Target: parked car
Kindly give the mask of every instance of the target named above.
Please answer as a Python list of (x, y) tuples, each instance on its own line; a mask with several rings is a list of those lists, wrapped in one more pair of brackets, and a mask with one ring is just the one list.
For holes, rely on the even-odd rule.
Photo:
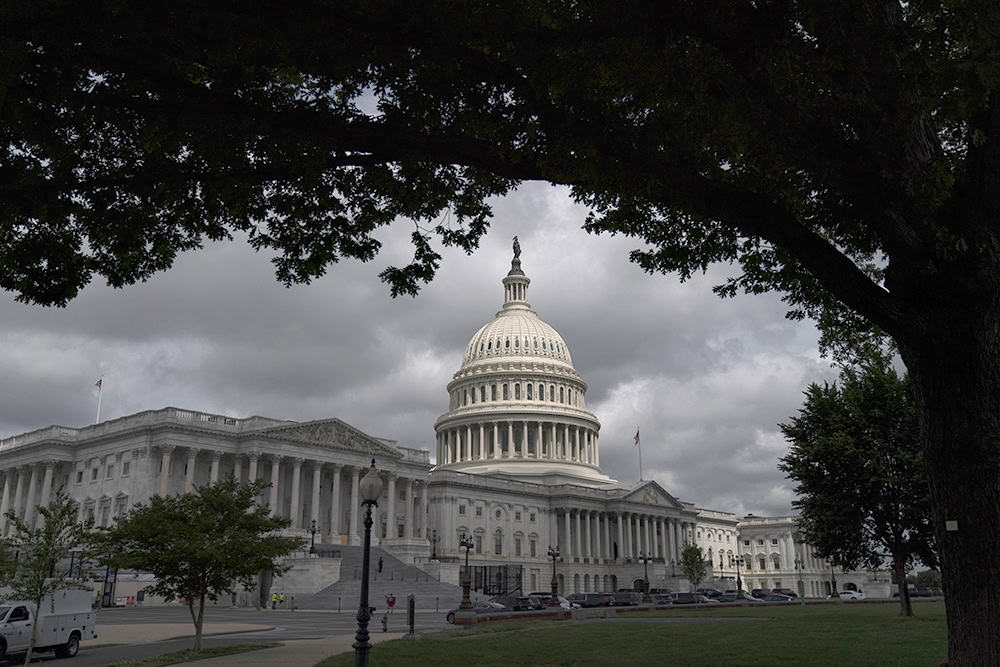
[(642, 602), (642, 596), (640, 593), (630, 590), (620, 590), (614, 594), (614, 600), (615, 606), (639, 606)]
[(704, 595), (709, 598), (715, 599), (721, 596), (722, 592), (716, 589), (712, 588), (699, 588), (695, 590), (698, 593)]
[(490, 601), (499, 603), (513, 611), (526, 611), (541, 608), (541, 603), (539, 599), (527, 596), (507, 595), (493, 597)]
[(771, 592), (767, 589), (756, 588), (751, 590), (750, 595), (756, 598), (762, 598), (766, 594)]
[(843, 590), (839, 592), (839, 597), (841, 600), (845, 600), (849, 601), (854, 600), (865, 600), (865, 594), (860, 590), (855, 591), (849, 590)]
[(562, 596), (557, 596), (556, 603), (551, 604), (550, 606), (558, 606), (564, 609), (573, 609), (580, 608), (583, 606), (577, 602), (573, 602)]
[(743, 591), (738, 592), (735, 590), (731, 589), (726, 591), (718, 598), (716, 600), (721, 603), (730, 602), (762, 603), (763, 601), (757, 598), (750, 596), (747, 592)]
[[(489, 601), (476, 603), (472, 606), (472, 611), (478, 614), (499, 613), (508, 611), (507, 607), (500, 603)], [(447, 622), (454, 624), (456, 612), (461, 611), (458, 609), (453, 609), (447, 612), (446, 617)]]
[(541, 606), (540, 608), (546, 608), (550, 606), (558, 606), (558, 603), (553, 603), (551, 592), (532, 592), (528, 594), (529, 597), (537, 599)]
[(785, 595), (793, 599), (798, 597), (798, 594), (794, 590), (787, 588), (775, 588), (777, 589), (772, 589), (771, 593), (776, 593), (780, 594)]
[(570, 603), (576, 603), (585, 608), (594, 607), (605, 607), (614, 606), (614, 595), (610, 593), (589, 592), (583, 593), (573, 593), (566, 597)]
[(672, 598), (671, 594), (667, 593), (657, 593), (655, 594), (651, 594), (650, 597), (652, 603), (659, 606), (672, 604)]
[(932, 597), (933, 594), (930, 588), (926, 587), (918, 587), (911, 591), (911, 597)]
[(649, 595), (669, 595), (672, 591), (668, 588), (649, 588)]
[(794, 599), (787, 595), (782, 594), (778, 593), (772, 591), (763, 595), (760, 599), (765, 602), (790, 602)]
[(672, 598), (673, 604), (694, 604), (713, 603), (717, 604), (719, 600), (709, 598), (699, 593), (687, 593), (680, 592), (672, 594)]

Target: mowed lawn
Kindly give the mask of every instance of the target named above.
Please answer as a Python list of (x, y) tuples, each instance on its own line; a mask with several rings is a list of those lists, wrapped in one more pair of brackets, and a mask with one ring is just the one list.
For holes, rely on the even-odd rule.
[[(942, 601), (914, 603), (915, 617), (898, 617), (898, 603), (847, 603), (823, 605), (774, 605), (708, 610), (680, 608), (657, 612), (632, 613), (613, 619), (495, 623), (469, 630), (430, 634), (416, 641), (399, 640), (380, 643), (371, 650), (371, 666), (429, 665), (445, 667), (580, 665), (890, 665), (939, 665), (946, 661), (946, 621)], [(353, 664), (353, 652), (323, 660), (318, 667), (339, 667)]]

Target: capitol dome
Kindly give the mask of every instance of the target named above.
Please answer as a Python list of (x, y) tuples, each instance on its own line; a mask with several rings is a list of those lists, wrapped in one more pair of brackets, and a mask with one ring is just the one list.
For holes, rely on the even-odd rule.
[(614, 482), (599, 470), (599, 420), (585, 409), (586, 384), (573, 366), (569, 348), (558, 332), (532, 311), (526, 295), (531, 281), (521, 270), (518, 245), (508, 274), (503, 278), (504, 298), (503, 308), (471, 337), (460, 367), (449, 384), (450, 410), (439, 418), (435, 426), (437, 434), (437, 468), (471, 473), (543, 480), (551, 484), (563, 481), (601, 485)]

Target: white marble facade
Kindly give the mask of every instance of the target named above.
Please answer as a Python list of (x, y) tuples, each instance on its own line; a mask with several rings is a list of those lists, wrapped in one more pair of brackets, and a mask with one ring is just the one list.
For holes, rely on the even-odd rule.
[[(680, 501), (654, 481), (618, 483), (600, 471), (600, 422), (586, 407), (587, 384), (573, 366), (568, 346), (556, 330), (540, 319), (527, 302), (529, 281), (516, 254), (509, 273), (503, 279), (503, 308), (473, 335), (448, 390), (449, 409), (437, 421), (434, 465), (428, 451), (401, 447), (394, 441), (368, 435), (336, 418), (300, 423), (262, 417), (238, 418), (172, 408), (143, 412), (81, 428), (53, 426), (0, 440), (0, 513), (11, 509), (30, 523), (60, 485), (81, 504), (81, 515), (106, 526), (131, 506), (156, 494), (181, 493), (232, 474), (237, 480), (260, 479), (271, 483), (258, 502), (291, 521), (289, 532), (305, 536), (315, 519), (320, 543), (361, 544), (359, 480), (374, 458), (384, 481), (383, 496), (376, 511), (373, 542), (402, 558), (441, 575), (462, 558), (458, 540), (466, 534), (475, 542), (469, 564), (521, 566), (525, 590), (547, 589), (552, 576), (549, 548), (558, 546), (562, 559), (555, 568), (562, 593), (630, 587), (648, 574), (652, 587), (685, 588), (677, 565), (684, 543), (701, 544), (717, 580), (736, 579), (734, 555), (741, 554), (747, 564), (741, 572), (746, 588), (796, 587), (809, 598), (828, 592), (829, 571), (802, 543), (793, 517), (745, 518)], [(837, 582), (869, 585), (863, 576), (839, 574)]]

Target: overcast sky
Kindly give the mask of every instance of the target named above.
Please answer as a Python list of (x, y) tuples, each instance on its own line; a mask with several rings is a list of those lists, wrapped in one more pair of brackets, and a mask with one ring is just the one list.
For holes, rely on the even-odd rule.
[(239, 417), (257, 415), (302, 421), (336, 416), (370, 434), (434, 452), (434, 420), (449, 407), (445, 386), (459, 367), (468, 340), (503, 304), (501, 280), (510, 267), (512, 235), (519, 235), (532, 308), (565, 338), (576, 367), (588, 384), (587, 407), (600, 418), (602, 471), (621, 482), (634, 481), (640, 476), (633, 436), (641, 428), (643, 474), (685, 501), (715, 510), (768, 515), (791, 513), (792, 487), (775, 466), (788, 447), (775, 425), (798, 411), (806, 385), (836, 376), (828, 361), (818, 357), (814, 325), (787, 321), (778, 294), (721, 300), (710, 289), (732, 270), (722, 265), (682, 285), (675, 276), (648, 276), (627, 260), (636, 240), (587, 234), (580, 229), (587, 211), (571, 202), (566, 189), (529, 183), (496, 204), (493, 228), (474, 256), (448, 249), (437, 278), (416, 297), (392, 299), (377, 275), (387, 265), (409, 261), (411, 222), (381, 232), (383, 252), (368, 265), (346, 260), (312, 285), (285, 288), (275, 281), (270, 258), (241, 243), (216, 244), (180, 257), (173, 269), (143, 284), (119, 291), (94, 283), (64, 310), (16, 304), (10, 294), (0, 293), (0, 438), (50, 425), (83, 426), (94, 422), (97, 406), (96, 379), (105, 375), (101, 419), (172, 406)]

